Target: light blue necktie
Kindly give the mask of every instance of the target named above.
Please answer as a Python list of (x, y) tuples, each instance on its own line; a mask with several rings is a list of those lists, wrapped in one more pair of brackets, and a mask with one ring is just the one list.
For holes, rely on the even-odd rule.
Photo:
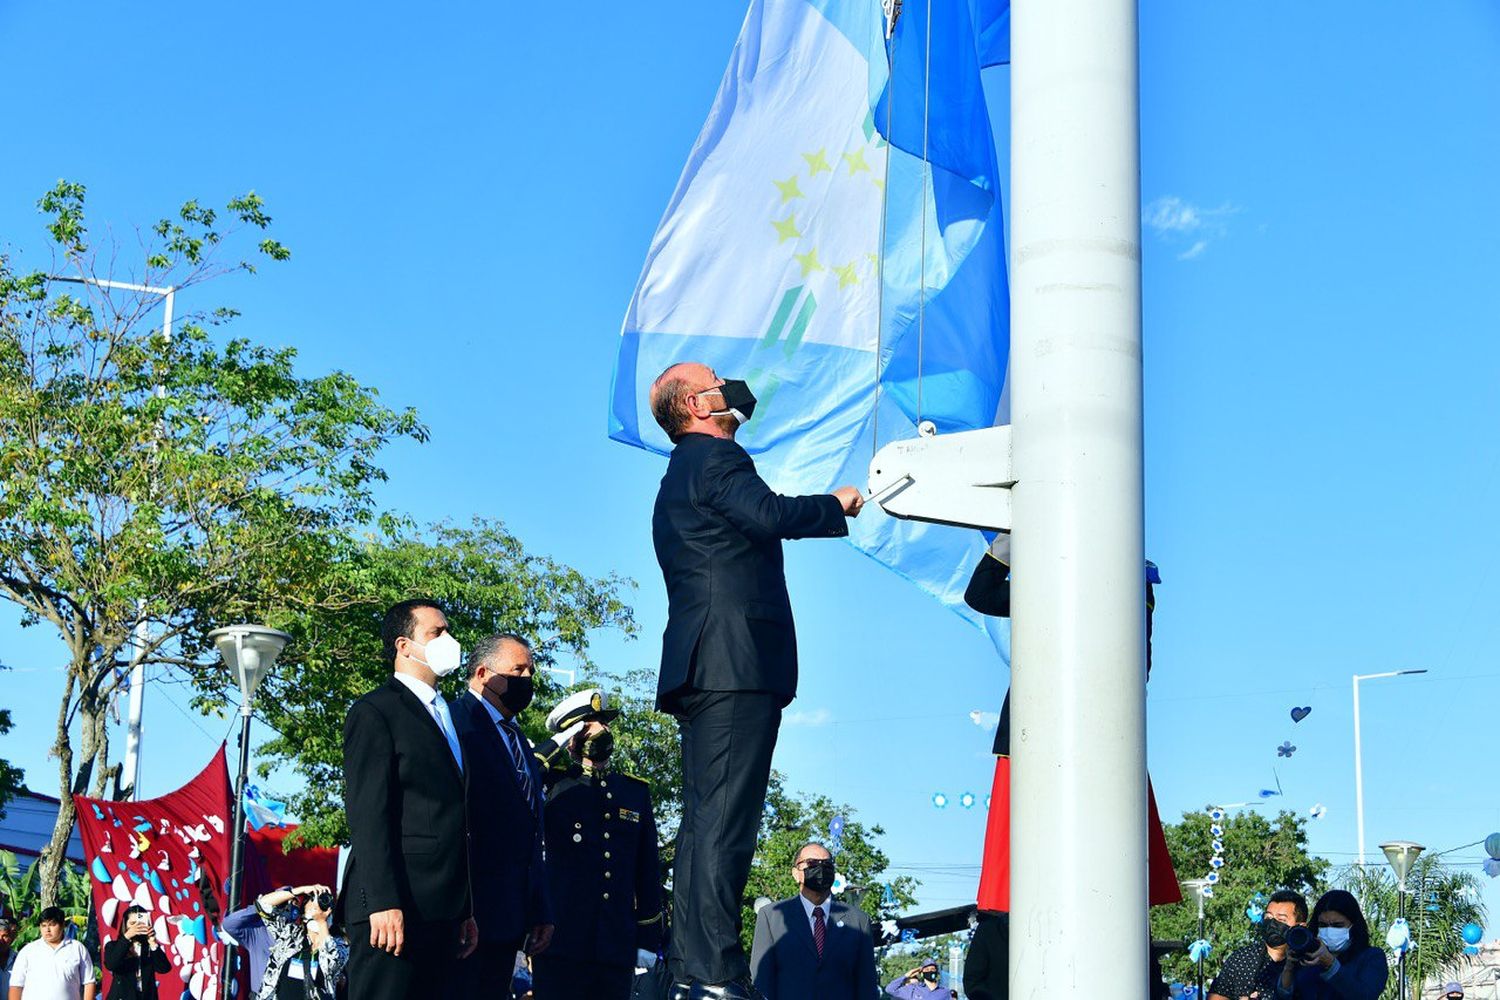
[(441, 697), (435, 694), (430, 703), (430, 708), (439, 727), (448, 744), (456, 764), (462, 773), (463, 768), (462, 751), (446, 704)]
[(497, 723), (512, 757), (518, 780), (528, 803), (534, 809), (533, 795), (530, 771), (526, 763), (524, 746), (514, 724), (502, 718)]

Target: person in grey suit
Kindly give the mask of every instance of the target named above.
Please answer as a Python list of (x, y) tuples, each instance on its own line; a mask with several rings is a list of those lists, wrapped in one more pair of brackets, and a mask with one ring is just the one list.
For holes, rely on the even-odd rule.
[(794, 857), (793, 874), (801, 890), (797, 896), (763, 907), (758, 913), (750, 963), (754, 985), (768, 1000), (869, 1000), (879, 989), (874, 956), (874, 931), (865, 912), (833, 899), (830, 892), (834, 878), (834, 861), (828, 850), (816, 842), (803, 845)]

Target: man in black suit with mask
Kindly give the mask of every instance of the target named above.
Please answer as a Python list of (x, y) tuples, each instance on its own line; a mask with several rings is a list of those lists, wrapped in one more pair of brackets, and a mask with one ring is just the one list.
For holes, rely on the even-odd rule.
[(768, 1000), (870, 1000), (879, 990), (874, 955), (874, 930), (865, 912), (831, 897), (836, 862), (823, 845), (811, 841), (800, 848), (794, 857), (793, 874), (800, 891), (796, 896), (763, 907), (757, 914), (751, 961), (754, 984)]
[(847, 535), (846, 517), (857, 516), (863, 501), (856, 487), (843, 487), (827, 495), (788, 497), (775, 494), (759, 476), (749, 455), (735, 441), (736, 430), (751, 417), (756, 400), (746, 383), (721, 379), (706, 365), (687, 362), (670, 367), (652, 384), (650, 402), (654, 417), (675, 445), (655, 505), (652, 536), (670, 600), (656, 704), (677, 717), (682, 738), (683, 808), (674, 867), (671, 969), (677, 984), (674, 995), (699, 1000), (754, 998), (748, 963), (739, 942), (741, 899), (749, 873), (782, 711), (796, 693), (797, 659), (793, 619), (783, 571), (782, 539)]
[(439, 678), (459, 668), (462, 652), (441, 609), (429, 600), (406, 600), (390, 608), (382, 626), (383, 656), (393, 669), (393, 678), (353, 703), (344, 728), (345, 802), (352, 844), (337, 915), (347, 923), (351, 952), (349, 968), (350, 994), (360, 1000), (413, 1000), (454, 994), (458, 959), (473, 952), (477, 939), (469, 882), (469, 853), (465, 817), (465, 762), (448, 703), (435, 689)]
[(468, 812), (472, 857), (472, 883), (480, 937), (477, 952), (462, 963), (466, 986), (461, 995), (467, 998), (511, 998), (511, 980), (517, 952), (538, 953), (547, 947), (554, 929), (543, 861), (542, 783), (531, 748), (515, 720), (532, 701), (534, 661), (529, 643), (519, 636), (507, 633), (488, 637), (475, 645), (470, 655), (468, 692), (453, 702), (452, 711), (469, 768)]

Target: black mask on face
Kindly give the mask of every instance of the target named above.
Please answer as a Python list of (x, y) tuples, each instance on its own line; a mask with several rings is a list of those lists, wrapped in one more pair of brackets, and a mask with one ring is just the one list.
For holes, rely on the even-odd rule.
[(810, 863), (803, 871), (803, 885), (812, 891), (821, 893), (829, 891), (833, 885), (835, 874), (835, 867), (832, 859), (825, 859)]
[(939, 978), (939, 972), (934, 969), (929, 969), (924, 972), (922, 978), (928, 982), (937, 982)]
[(514, 715), (518, 715), (532, 702), (534, 691), (533, 678), (528, 676), (508, 676), (506, 690), (498, 697), (507, 711)]
[(1286, 945), (1286, 933), (1289, 926), (1274, 918), (1264, 916), (1257, 927), (1264, 943), (1269, 947), (1276, 948)]
[(722, 386), (717, 387), (717, 391), (722, 395), (725, 409), (712, 411), (716, 415), (733, 414), (740, 425), (747, 423), (753, 414), (757, 400), (747, 383), (741, 380), (725, 380)]
[(585, 739), (582, 746), (582, 755), (584, 759), (596, 762), (606, 762), (613, 752), (614, 740), (612, 733), (607, 729)]

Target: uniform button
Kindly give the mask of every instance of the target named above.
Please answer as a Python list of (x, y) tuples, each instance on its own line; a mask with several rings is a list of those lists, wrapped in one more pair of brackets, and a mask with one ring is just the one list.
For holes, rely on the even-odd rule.
[(581, 842), (583, 838), (582, 838), (581, 834), (575, 833), (573, 836), (573, 840), (576, 844), (576, 842)]
[(608, 871), (604, 871), (604, 878), (608, 879), (612, 878), (612, 873)]
[(606, 792), (606, 797), (607, 799), (611, 799), (613, 798), (612, 793), (608, 792)]
[(607, 831), (603, 834), (603, 838), (607, 840), (610, 839), (610, 835)]
[(606, 860), (610, 859), (611, 855), (609, 851), (605, 851), (603, 856)]
[(583, 827), (582, 826), (581, 822), (575, 822), (575, 829), (580, 829)]
[(606, 893), (604, 893), (602, 897), (605, 901), (609, 899), (609, 895), (606, 891)]

